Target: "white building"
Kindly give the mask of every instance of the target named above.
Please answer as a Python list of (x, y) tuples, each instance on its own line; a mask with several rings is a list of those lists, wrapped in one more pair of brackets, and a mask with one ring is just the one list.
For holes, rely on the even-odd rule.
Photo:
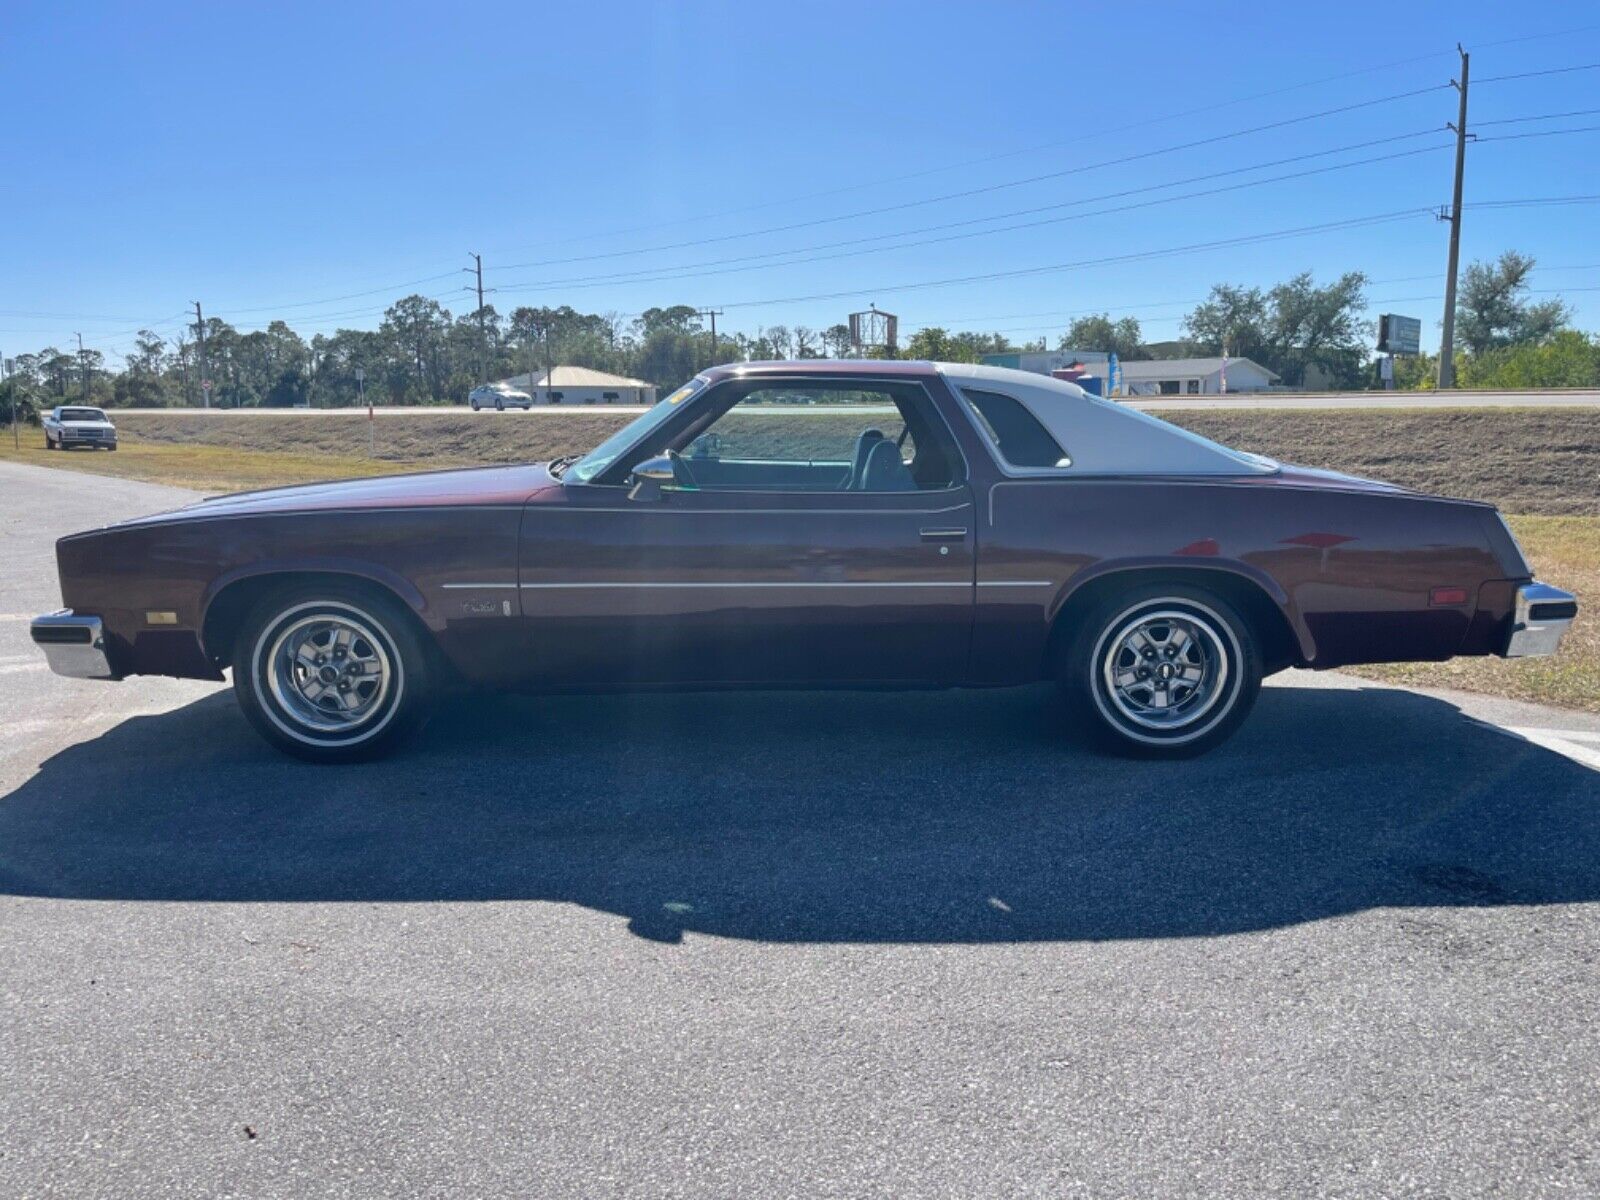
[(1076, 363), (1086, 368), (1089, 373), (1105, 378), (1109, 355), (1105, 352), (1068, 349), (1059, 351), (1023, 351), (981, 355), (982, 365), (1021, 370), (1048, 376), (1054, 371), (1066, 368)]
[(648, 382), (577, 366), (556, 366), (551, 371), (517, 375), (503, 381), (508, 387), (529, 393), (535, 404), (592, 405), (653, 405), (656, 400), (656, 388)]
[(1126, 396), (1218, 395), (1225, 393), (1248, 393), (1267, 389), (1280, 379), (1277, 374), (1247, 358), (1216, 358), (1122, 361), (1119, 366), (1120, 394)]

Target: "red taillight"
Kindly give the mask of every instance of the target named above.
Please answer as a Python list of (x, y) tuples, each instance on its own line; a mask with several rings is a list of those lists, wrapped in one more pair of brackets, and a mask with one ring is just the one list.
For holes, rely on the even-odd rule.
[(1430, 593), (1430, 605), (1437, 606), (1453, 606), (1467, 604), (1468, 594), (1466, 588), (1456, 587), (1435, 587)]

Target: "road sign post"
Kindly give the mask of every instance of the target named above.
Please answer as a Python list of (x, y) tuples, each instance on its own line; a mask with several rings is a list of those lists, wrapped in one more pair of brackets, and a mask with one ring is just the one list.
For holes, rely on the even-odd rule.
[(201, 385), (203, 396), (203, 406), (208, 409), (210, 406), (211, 393), (213, 389), (213, 381), (209, 379), (202, 379)]

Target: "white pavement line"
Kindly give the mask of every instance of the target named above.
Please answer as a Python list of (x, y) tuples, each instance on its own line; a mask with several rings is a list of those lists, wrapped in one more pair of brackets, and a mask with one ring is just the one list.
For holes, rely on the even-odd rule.
[(1508, 727), (1508, 731), (1534, 744), (1565, 756), (1596, 771), (1600, 771), (1600, 749), (1584, 745), (1573, 739), (1570, 732), (1527, 727)]
[(1600, 736), (1587, 731), (1555, 730), (1537, 727), (1503, 726), (1475, 718), (1467, 718), (1481, 727), (1516, 740), (1521, 740), (1558, 754), (1593, 770), (1600, 771), (1600, 749), (1581, 744), (1580, 740), (1600, 739)]

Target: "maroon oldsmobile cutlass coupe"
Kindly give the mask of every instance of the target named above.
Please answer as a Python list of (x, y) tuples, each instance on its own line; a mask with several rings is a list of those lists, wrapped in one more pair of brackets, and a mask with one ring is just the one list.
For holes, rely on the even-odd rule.
[(727, 687), (945, 687), (1060, 681), (1078, 724), (1129, 753), (1191, 755), (1223, 741), (1247, 715), (1264, 676), (1287, 667), (1552, 653), (1577, 611), (1572, 595), (1533, 581), (1517, 544), (1494, 508), (1241, 454), (1061, 382), (1015, 371), (921, 362), (805, 362), (728, 366), (704, 373), (585, 455), (542, 464), (457, 470), (243, 493), (61, 539), (58, 556), (65, 611), (35, 619), (31, 632), (60, 674), (111, 679), (142, 673), (220, 680), (228, 667), (244, 714), (268, 741), (294, 755), (327, 762), (369, 756), (399, 744), (449, 682), (549, 690)]

